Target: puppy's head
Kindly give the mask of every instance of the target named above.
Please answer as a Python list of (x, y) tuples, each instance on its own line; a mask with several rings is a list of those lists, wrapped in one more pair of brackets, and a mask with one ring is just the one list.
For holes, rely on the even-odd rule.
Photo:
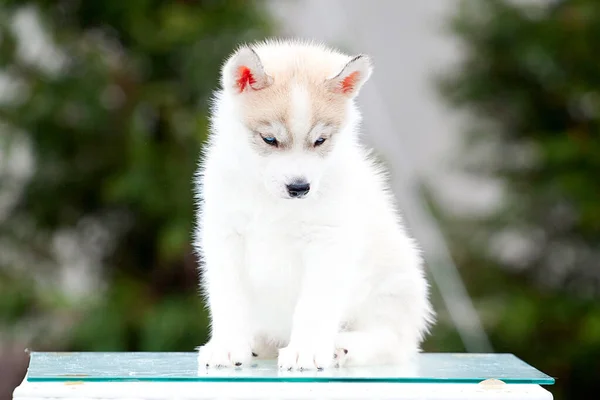
[(350, 57), (317, 45), (289, 43), (265, 43), (252, 47), (241, 47), (225, 63), (222, 73), (222, 83), (224, 92), (232, 97), (239, 111), (231, 118), (240, 118), (245, 131), (244, 137), (238, 138), (247, 144), (256, 158), (258, 171), (268, 191), (275, 196), (287, 199), (302, 199), (319, 193), (319, 184), (333, 158), (333, 154), (343, 137), (353, 127), (348, 127), (349, 113), (353, 112), (353, 100), (372, 73), (371, 62), (367, 56)]

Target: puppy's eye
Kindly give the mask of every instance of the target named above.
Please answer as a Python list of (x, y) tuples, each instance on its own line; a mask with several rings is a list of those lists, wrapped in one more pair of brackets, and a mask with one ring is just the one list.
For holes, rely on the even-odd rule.
[(278, 143), (276, 139), (277, 138), (271, 137), (262, 137), (263, 141), (269, 145), (277, 147)]
[(317, 147), (321, 145), (325, 142), (326, 139), (324, 138), (319, 138), (314, 142), (314, 146)]

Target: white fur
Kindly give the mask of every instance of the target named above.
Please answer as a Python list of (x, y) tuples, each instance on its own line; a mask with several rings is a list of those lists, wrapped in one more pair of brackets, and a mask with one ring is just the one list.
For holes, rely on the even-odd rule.
[(290, 121), (291, 129), (294, 136), (301, 137), (303, 133), (308, 132), (311, 128), (311, 111), (310, 96), (307, 89), (298, 84), (294, 84), (291, 92), (292, 110), (293, 112)]
[[(352, 96), (347, 99), (347, 116), (331, 152), (324, 158), (311, 153), (298, 144), (288, 151), (264, 157), (258, 154), (250, 143), (248, 130), (241, 121), (237, 93), (227, 87), (216, 93), (212, 117), (211, 133), (197, 177), (199, 208), (194, 243), (202, 261), (202, 286), (211, 315), (211, 339), (198, 350), (200, 366), (219, 366), (248, 365), (254, 351), (260, 357), (278, 357), (280, 367), (288, 369), (311, 369), (342, 365), (362, 365), (384, 363), (403, 363), (415, 355), (434, 318), (418, 246), (408, 235), (398, 214), (384, 174), (358, 142), (358, 126), (361, 118)], [(309, 128), (310, 94), (304, 87), (293, 89), (292, 135), (299, 137)], [(304, 199), (290, 199), (284, 195), (285, 182), (300, 175), (311, 183), (311, 190)], [(296, 43), (269, 42), (261, 45), (262, 56), (293, 58)], [(302, 44), (320, 59), (325, 47)], [(310, 134), (316, 140), (322, 127), (318, 124)], [(286, 129), (274, 123), (271, 129)]]

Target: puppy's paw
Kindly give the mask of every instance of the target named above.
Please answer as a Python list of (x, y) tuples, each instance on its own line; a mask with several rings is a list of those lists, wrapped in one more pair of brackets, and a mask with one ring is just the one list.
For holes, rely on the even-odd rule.
[(334, 352), (334, 354), (333, 359), (334, 357), (333, 363), (335, 367), (342, 367), (346, 365), (348, 358), (348, 349), (342, 348), (336, 348)]
[(361, 365), (368, 364), (376, 354), (372, 354), (373, 350), (369, 345), (371, 337), (368, 334), (356, 332), (339, 332), (336, 338), (335, 345), (335, 362), (336, 366), (341, 367), (353, 365)]
[(400, 340), (393, 332), (379, 331), (362, 332), (358, 331), (356, 332), (339, 332), (335, 341), (335, 357), (336, 365), (340, 367), (347, 366), (359, 366), (393, 364), (397, 366), (402, 365), (411, 365), (412, 361), (412, 355), (416, 354), (417, 349), (416, 345), (408, 345)]
[(237, 340), (211, 340), (206, 344), (198, 348), (198, 364), (200, 368), (221, 367), (239, 367), (250, 364), (252, 360), (253, 354), (250, 344), (242, 340)]
[(321, 347), (309, 345), (298, 346), (291, 343), (289, 346), (279, 350), (278, 363), (280, 369), (289, 370), (321, 370), (332, 366), (334, 353), (332, 348), (328, 346), (321, 346)]

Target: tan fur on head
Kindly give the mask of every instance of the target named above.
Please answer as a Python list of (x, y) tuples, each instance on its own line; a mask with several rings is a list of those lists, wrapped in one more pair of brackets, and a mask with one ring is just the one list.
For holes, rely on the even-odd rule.
[(368, 56), (351, 57), (321, 45), (307, 42), (291, 41), (269, 41), (239, 48), (226, 62), (222, 71), (223, 88), (237, 97), (245, 124), (252, 132), (260, 132), (263, 126), (276, 122), (282, 124), (290, 136), (302, 135), (302, 132), (292, 132), (294, 128), (290, 122), (293, 112), (292, 90), (299, 87), (306, 91), (310, 100), (310, 112), (306, 114), (310, 121), (306, 121), (308, 127), (314, 127), (320, 123), (334, 128), (334, 131), (340, 128), (346, 116), (347, 102), (355, 97), (372, 72), (372, 67)]

